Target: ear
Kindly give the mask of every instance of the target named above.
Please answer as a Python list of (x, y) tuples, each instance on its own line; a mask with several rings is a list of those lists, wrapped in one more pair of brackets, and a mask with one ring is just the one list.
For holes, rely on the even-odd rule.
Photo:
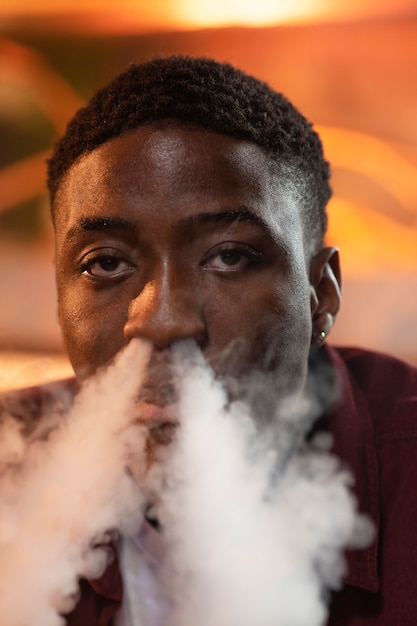
[(319, 346), (323, 344), (332, 327), (340, 307), (341, 299), (341, 277), (339, 261), (339, 254), (337, 249), (332, 247), (326, 247), (313, 257), (310, 266), (310, 299), (312, 322), (312, 345)]

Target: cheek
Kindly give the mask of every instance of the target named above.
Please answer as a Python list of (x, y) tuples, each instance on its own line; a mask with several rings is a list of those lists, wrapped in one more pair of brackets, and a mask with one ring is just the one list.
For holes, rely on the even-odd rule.
[(104, 307), (92, 306), (80, 296), (67, 293), (60, 298), (58, 306), (60, 323), (66, 348), (70, 361), (79, 380), (83, 380), (92, 374), (100, 367), (108, 364), (117, 352), (122, 348), (125, 343), (123, 332), (124, 321), (126, 317), (126, 307), (119, 304)]
[(272, 281), (265, 285), (259, 285), (250, 290), (231, 293), (221, 308), (215, 307), (208, 313), (207, 320), (210, 340), (207, 355), (217, 373), (245, 373), (254, 366), (262, 370), (279, 370), (281, 374), (286, 371), (292, 376), (304, 379), (306, 370), (311, 338), (311, 320), (309, 294), (308, 288), (294, 288), (290, 285), (279, 282), (275, 286)]
[(288, 381), (297, 380), (304, 382), (306, 376), (311, 340), (312, 325), (311, 318), (309, 292), (308, 287), (301, 289), (290, 287), (286, 290), (286, 296), (282, 301), (275, 330), (275, 336), (270, 339), (270, 346), (275, 346), (275, 354), (272, 353), (272, 361), (270, 369), (277, 368)]
[(293, 323), (293, 304), (282, 284), (276, 285), (271, 281), (266, 283), (251, 284), (249, 289), (234, 289), (233, 285), (219, 297), (210, 298), (206, 304), (205, 316), (209, 339), (206, 354), (218, 373), (237, 371), (243, 371), (254, 365), (262, 369), (270, 369), (271, 363), (276, 361), (277, 354), (281, 354), (291, 330), (289, 326)]

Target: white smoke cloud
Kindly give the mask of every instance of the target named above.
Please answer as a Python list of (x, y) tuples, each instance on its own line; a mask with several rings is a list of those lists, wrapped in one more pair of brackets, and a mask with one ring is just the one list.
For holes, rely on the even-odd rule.
[(92, 544), (108, 539), (108, 533), (117, 528), (124, 533), (135, 532), (142, 518), (144, 496), (126, 470), (126, 458), (132, 445), (144, 450), (144, 439), (139, 427), (131, 426), (133, 406), (148, 355), (146, 347), (132, 344), (120, 356), (115, 365), (86, 384), (79, 395), (70, 413), (50, 434), (47, 440), (24, 444), (15, 421), (6, 419), (2, 424), (0, 440), (0, 487), (2, 503), (0, 517), (0, 623), (5, 626), (57, 626), (64, 623), (57, 613), (71, 610), (78, 592), (78, 578), (82, 576), (98, 577), (106, 566), (109, 554), (106, 549), (93, 548)]
[(364, 545), (370, 538), (369, 525), (357, 514), (350, 490), (351, 477), (322, 446), (303, 443), (312, 419), (311, 404), (306, 398), (285, 402), (260, 429), (252, 410), (240, 400), (230, 404), (220, 383), (216, 381), (196, 348), (186, 342), (174, 350), (179, 389), (180, 423), (174, 441), (156, 457), (161, 460), (147, 473), (144, 428), (134, 424), (138, 390), (148, 359), (150, 348), (135, 340), (116, 358), (116, 363), (85, 385), (68, 416), (55, 427), (46, 441), (23, 442), (15, 421), (5, 421), (0, 432), (0, 486), (2, 505), (0, 516), (0, 623), (5, 626), (59, 626), (64, 622), (58, 613), (69, 611), (76, 601), (79, 576), (99, 577), (108, 562), (108, 551), (92, 547), (115, 531), (130, 536), (142, 525), (146, 497), (125, 466), (134, 467), (134, 477), (146, 476), (141, 484), (148, 493), (158, 493), (156, 510), (168, 548), (167, 579), (163, 581), (173, 607), (166, 626), (290, 626), (321, 626), (327, 613), (324, 591), (339, 586), (344, 569), (342, 550), (347, 546)]
[[(318, 626), (324, 623), (327, 613), (324, 590), (339, 587), (344, 572), (343, 547), (365, 545), (371, 537), (370, 523), (357, 514), (354, 501), (349, 491), (351, 477), (329, 453), (319, 447), (302, 445), (288, 458), (288, 449), (297, 442), (301, 420), (305, 431), (311, 422), (304, 399), (302, 412), (289, 410), (285, 419), (280, 411), (272, 422), (268, 438), (257, 431), (256, 420), (240, 402), (228, 406), (225, 392), (204, 365), (191, 358), (192, 365), (182, 370), (181, 426), (173, 453), (166, 469), (166, 487), (160, 505), (159, 516), (171, 545), (170, 568), (176, 574), (167, 581), (174, 607), (171, 624), (175, 626), (191, 626), (198, 623), (202, 626)], [(182, 362), (187, 351), (181, 350)]]

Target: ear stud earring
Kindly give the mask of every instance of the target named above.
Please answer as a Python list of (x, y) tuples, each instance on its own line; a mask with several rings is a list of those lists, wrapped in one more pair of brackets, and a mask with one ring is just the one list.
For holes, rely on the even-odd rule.
[(312, 340), (312, 345), (314, 345), (318, 347), (322, 346), (325, 341), (326, 338), (328, 333), (323, 329), (319, 331), (315, 330), (313, 331)]
[(327, 332), (324, 330), (320, 330), (322, 331), (317, 331), (313, 333), (313, 345), (315, 345), (318, 347), (322, 346), (327, 336)]

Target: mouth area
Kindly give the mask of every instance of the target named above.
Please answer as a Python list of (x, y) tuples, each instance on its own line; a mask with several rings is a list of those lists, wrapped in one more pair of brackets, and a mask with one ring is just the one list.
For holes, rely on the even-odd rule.
[(154, 457), (157, 448), (166, 446), (172, 442), (179, 424), (179, 393), (175, 371), (173, 367), (171, 351), (160, 351), (154, 350), (151, 357), (135, 403), (135, 416), (134, 421), (144, 427), (146, 432), (146, 443), (148, 456)]
[(179, 420), (179, 405), (178, 390), (175, 382), (171, 365), (167, 360), (167, 355), (160, 355), (156, 353), (152, 356), (150, 365), (140, 389), (139, 388), (135, 409), (136, 419), (135, 421), (147, 427), (149, 431), (153, 431), (168, 430), (168, 425), (177, 425)]
[(136, 412), (135, 422), (145, 427), (147, 433), (146, 437), (148, 450), (157, 446), (165, 446), (171, 443), (179, 425), (178, 404), (166, 404), (161, 407), (161, 403), (156, 403), (156, 398), (154, 403), (142, 400), (138, 402)]
[(137, 416), (136, 421), (142, 424), (146, 425), (150, 428), (157, 426), (163, 423), (178, 423), (178, 408), (177, 404), (165, 404), (155, 401), (140, 400), (137, 405)]
[(172, 441), (175, 436), (176, 431), (178, 427), (178, 422), (163, 422), (150, 428), (148, 432), (148, 445), (155, 446), (155, 445), (164, 446), (169, 445)]
[[(163, 407), (156, 404), (141, 401), (136, 406), (135, 417), (132, 423), (144, 428), (144, 447), (142, 450), (144, 453), (145, 467), (142, 467), (140, 460), (140, 454), (136, 459), (137, 450), (129, 465), (133, 474), (137, 479), (140, 484), (143, 479), (143, 469), (149, 470), (156, 461), (163, 462), (165, 451), (175, 438), (177, 430), (179, 426), (178, 412), (173, 405), (167, 405)], [(138, 468), (135, 467), (139, 463)]]

